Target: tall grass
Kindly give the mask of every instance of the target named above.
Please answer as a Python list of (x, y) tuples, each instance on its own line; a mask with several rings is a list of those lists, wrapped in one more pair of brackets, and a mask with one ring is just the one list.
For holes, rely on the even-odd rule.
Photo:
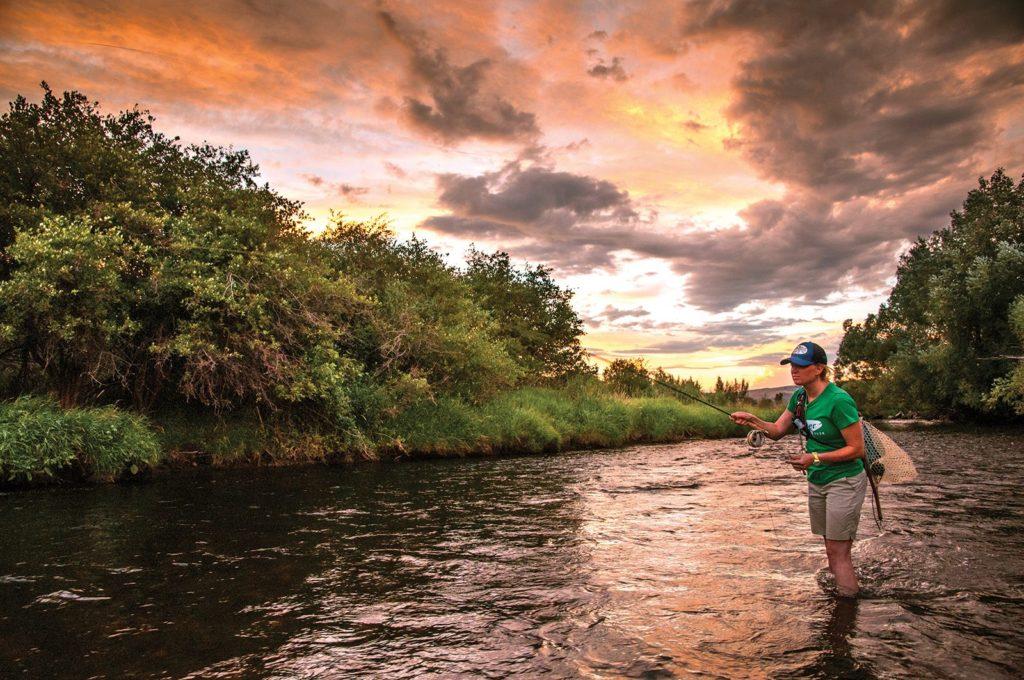
[[(540, 388), (526, 388), (505, 394), (481, 406), (472, 406), (454, 399), (420, 403), (406, 410), (389, 423), (377, 445), (407, 455), (463, 455), (476, 452), (538, 452), (570, 449), (616, 447), (636, 443), (677, 441), (682, 439), (742, 436), (747, 430), (732, 423), (726, 416), (703, 405), (668, 397), (646, 398), (624, 398), (600, 389), (561, 390)], [(758, 414), (774, 420), (776, 412)]]
[(0, 481), (7, 483), (25, 483), (62, 477), (112, 479), (119, 476), (137, 474), (160, 459), (160, 446), (145, 418), (110, 407), (96, 408), (62, 409), (52, 400), (35, 397), (21, 397), (13, 401), (0, 404)]
[(283, 465), (300, 462), (350, 462), (357, 459), (374, 459), (375, 453), (361, 436), (352, 437), (352, 433), (332, 433), (308, 427), (298, 427), (275, 421), (269, 423), (261, 422), (253, 416), (220, 416), (207, 411), (182, 411), (158, 413), (154, 418), (160, 444), (165, 452), (165, 460), (172, 464), (212, 464), (220, 466), (236, 466), (256, 464)]

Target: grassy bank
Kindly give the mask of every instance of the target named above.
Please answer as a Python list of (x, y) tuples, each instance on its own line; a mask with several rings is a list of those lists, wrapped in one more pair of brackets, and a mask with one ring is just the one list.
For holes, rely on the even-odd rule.
[(62, 409), (52, 400), (30, 397), (23, 397), (0, 405), (0, 483), (11, 485), (35, 484), (61, 480), (79, 481), (92, 479), (111, 481), (119, 478), (141, 474), (161, 460), (161, 451), (157, 437), (143, 417), (110, 407), (96, 408)]
[(675, 441), (688, 438), (739, 436), (745, 431), (732, 424), (725, 416), (702, 405), (667, 397), (643, 398), (625, 398), (597, 390), (569, 391), (526, 387), (503, 395), (478, 408), (453, 400), (421, 403), (407, 410), (389, 424), (389, 436), (378, 443), (378, 450), (392, 449), (409, 456), (437, 455), (446, 456), (493, 452), (547, 452), (571, 449), (616, 447), (630, 444)]
[(201, 464), (220, 466), (350, 462), (360, 460), (546, 452), (743, 435), (744, 431), (707, 406), (666, 397), (625, 398), (601, 389), (562, 389), (524, 388), (504, 394), (480, 406), (449, 398), (415, 404), (389, 420), (376, 433), (363, 435), (360, 444), (339, 448), (339, 439), (331, 434), (274, 427), (247, 419), (223, 419), (184, 413), (158, 415), (151, 424), (142, 417), (111, 408), (62, 410), (49, 400), (23, 398), (0, 405), (0, 468), (8, 485), (63, 480), (111, 480), (144, 473), (149, 467)]

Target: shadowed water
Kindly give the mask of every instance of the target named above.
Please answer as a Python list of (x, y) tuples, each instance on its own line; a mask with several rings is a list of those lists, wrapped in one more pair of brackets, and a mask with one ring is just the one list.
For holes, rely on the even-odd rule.
[(0, 676), (52, 678), (262, 678), (467, 676), (670, 677), (699, 673), (712, 677), (1014, 677), (1024, 668), (1024, 458), (1024, 434), (892, 433), (915, 459), (922, 474), (915, 485), (883, 488), (888, 527), (880, 536), (866, 507), (855, 555), (865, 593), (855, 604), (832, 598), (821, 545), (807, 530), (804, 477), (778, 461), (793, 444), (772, 444), (752, 455), (739, 441), (719, 441), (540, 457), (420, 462), (394, 465), (195, 473), (137, 486), (0, 494)]

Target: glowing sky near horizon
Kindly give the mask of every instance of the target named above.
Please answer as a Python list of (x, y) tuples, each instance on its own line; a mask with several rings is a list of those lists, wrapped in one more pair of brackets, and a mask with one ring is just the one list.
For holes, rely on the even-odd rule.
[(470, 243), (554, 268), (556, 279), (576, 291), (576, 308), (587, 321), (586, 346), (626, 356), (644, 355), (652, 365), (711, 384), (717, 375), (770, 387), (790, 382), (777, 360), (799, 341), (813, 338), (834, 353), (844, 318), (861, 319), (886, 298), (901, 251), (915, 238), (942, 227), (976, 181), (1001, 166), (1017, 177), (1024, 169), (1024, 10), (1018, 2), (880, 1), (764, 4), (742, 0), (675, 2), (283, 2), (231, 0), (217, 3), (136, 1), (82, 2), (0, 2), (0, 91), (38, 100), (40, 80), (57, 90), (79, 89), (109, 112), (137, 105), (153, 112), (157, 128), (184, 140), (248, 148), (270, 185), (305, 204), (314, 230), (335, 210), (357, 220), (385, 214), (400, 235), (418, 234), (458, 261)]

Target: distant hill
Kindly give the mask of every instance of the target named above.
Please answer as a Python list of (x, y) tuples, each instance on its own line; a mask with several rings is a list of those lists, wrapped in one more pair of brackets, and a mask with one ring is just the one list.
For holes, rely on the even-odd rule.
[(787, 386), (765, 388), (751, 389), (747, 391), (747, 397), (755, 400), (759, 400), (765, 398), (774, 399), (776, 394), (783, 393), (783, 400), (787, 400), (798, 387), (794, 385), (785, 385)]

